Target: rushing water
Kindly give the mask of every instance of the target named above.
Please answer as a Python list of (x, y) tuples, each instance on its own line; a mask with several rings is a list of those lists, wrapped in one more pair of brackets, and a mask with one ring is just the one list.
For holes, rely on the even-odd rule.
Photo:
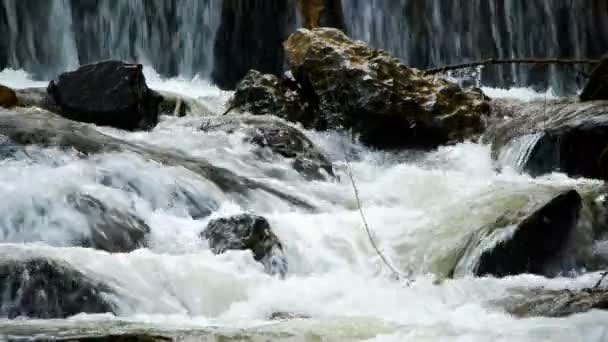
[[(333, 161), (341, 180), (308, 182), (290, 168), (286, 160), (277, 157), (263, 159), (237, 134), (205, 133), (197, 129), (204, 118), (197, 112), (183, 118), (167, 117), (151, 132), (128, 133), (103, 127), (103, 132), (129, 140), (177, 149), (301, 197), (321, 208), (318, 214), (296, 209), (276, 198), (255, 192), (246, 199), (224, 193), (211, 183), (183, 169), (159, 165), (128, 153), (107, 153), (85, 159), (69, 152), (31, 147), (22, 155), (0, 161), (0, 218), (8, 220), (20, 211), (28, 222), (24, 229), (1, 232), (0, 257), (20, 258), (42, 256), (66, 261), (91, 278), (106, 282), (115, 292), (119, 315), (80, 315), (66, 320), (0, 321), (0, 333), (17, 335), (38, 333), (56, 336), (79, 332), (157, 331), (212, 340), (227, 337), (256, 340), (331, 341), (575, 341), (608, 341), (607, 312), (594, 311), (562, 319), (515, 319), (491, 303), (509, 295), (511, 289), (544, 286), (555, 288), (591, 286), (597, 279), (595, 275), (550, 279), (529, 275), (499, 279), (464, 276), (441, 281), (441, 265), (464, 232), (480, 227), (488, 216), (502, 209), (496, 199), (514, 192), (533, 192), (540, 188), (586, 187), (596, 182), (570, 179), (557, 173), (536, 180), (508, 169), (498, 174), (488, 147), (471, 142), (442, 148), (421, 156), (385, 153), (370, 150), (337, 133), (305, 132)], [(113, 206), (133, 209), (151, 228), (150, 247), (127, 254), (111, 254), (90, 249), (66, 247), (78, 233), (80, 217), (58, 199), (76, 189), (89, 192)], [(216, 257), (198, 237), (209, 219), (250, 210), (266, 217), (285, 246), (290, 269), (286, 280), (270, 277), (248, 252), (230, 252)], [(196, 98), (213, 113), (220, 113), (229, 95), (201, 80), (163, 79), (147, 68), (147, 81), (153, 88), (169, 90)], [(345, 150), (349, 155), (365, 213), (379, 246), (395, 266), (416, 279), (410, 284), (395, 280), (378, 259), (363, 228), (344, 163)], [(184, 203), (174, 199), (173, 190), (177, 183), (217, 205), (211, 217), (197, 221), (189, 217)], [(0, 73), (0, 83), (20, 87), (42, 85), (27, 79), (25, 72), (7, 71)], [(273, 312), (288, 312), (312, 317), (287, 321), (269, 321)], [(42, 205), (48, 214), (39, 216), (33, 208)], [(101, 181), (102, 175), (111, 177), (111, 183)], [(138, 191), (127, 191), (127, 184)]]

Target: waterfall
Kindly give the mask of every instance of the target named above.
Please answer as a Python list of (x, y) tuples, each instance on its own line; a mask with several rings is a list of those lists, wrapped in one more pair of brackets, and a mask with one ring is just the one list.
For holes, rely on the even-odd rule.
[(5, 53), (0, 52), (0, 70), (7, 66), (16, 69), (25, 69), (40, 78), (49, 78), (77, 65), (111, 58), (144, 63), (153, 67), (162, 74), (167, 76), (199, 74), (204, 77), (210, 72), (212, 65), (212, 52), (214, 36), (218, 25), (221, 0), (152, 0), (148, 1), (134, 0), (119, 1), (77, 0), (55, 0), (38, 3), (15, 0), (1, 0), (0, 5), (0, 32), (7, 32), (8, 39), (0, 43), (0, 47)]
[[(450, 1), (436, 0), (423, 1), (409, 0), (342, 0), (349, 32), (355, 37), (387, 50), (402, 59), (405, 63), (422, 69), (489, 58), (505, 59), (534, 57), (585, 58), (597, 58), (608, 51), (608, 3), (603, 0), (574, 1), (568, 0), (512, 0), (498, 1), (476, 0), (454, 0)], [(537, 88), (553, 87), (556, 91), (571, 91), (577, 88), (584, 79), (578, 70), (567, 67), (492, 66), (484, 68), (483, 77), (484, 85), (505, 87), (533, 85)]]

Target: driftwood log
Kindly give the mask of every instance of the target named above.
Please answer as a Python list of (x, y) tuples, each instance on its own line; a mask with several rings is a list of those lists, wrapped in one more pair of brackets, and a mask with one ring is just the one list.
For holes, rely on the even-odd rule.
[(556, 58), (550, 59), (536, 59), (533, 58), (529, 59), (488, 59), (480, 61), (444, 66), (425, 70), (423, 74), (428, 75), (443, 73), (449, 71), (488, 65), (513, 64), (528, 64), (547, 65), (551, 64), (560, 65), (578, 65), (582, 64), (593, 65), (600, 63), (600, 59), (560, 59)]

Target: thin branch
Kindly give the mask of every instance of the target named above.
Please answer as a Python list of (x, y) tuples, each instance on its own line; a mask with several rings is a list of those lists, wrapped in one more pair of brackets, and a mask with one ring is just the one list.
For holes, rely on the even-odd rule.
[(436, 68), (428, 69), (422, 72), (426, 75), (431, 75), (441, 73), (448, 71), (481, 66), (490, 65), (513, 64), (532, 64), (543, 65), (547, 64), (568, 65), (588, 64), (591, 65), (597, 64), (601, 61), (598, 59), (563, 59), (552, 59), (488, 59), (480, 61), (446, 66)]
[(598, 289), (600, 286), (603, 280), (608, 276), (608, 272), (603, 272), (602, 274), (601, 272), (601, 277), (597, 282), (593, 288), (594, 289)]

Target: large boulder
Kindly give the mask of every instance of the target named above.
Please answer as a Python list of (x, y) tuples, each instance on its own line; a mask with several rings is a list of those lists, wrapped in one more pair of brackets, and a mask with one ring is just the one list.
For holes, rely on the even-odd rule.
[(33, 258), (28, 260), (12, 259), (6, 259), (0, 260), (0, 294), (0, 317), (12, 319), (21, 316), (44, 319), (64, 318), (81, 313), (113, 313), (115, 309), (113, 304), (108, 301), (108, 295), (112, 294), (108, 287), (89, 278), (66, 263), (43, 258)]
[(0, 107), (10, 108), (15, 106), (18, 105), (18, 100), (16, 94), (14, 90), (8, 87), (4, 86), (0, 84)]
[(579, 98), (583, 101), (602, 100), (608, 100), (608, 58), (603, 58), (600, 62), (595, 68), (592, 73), (585, 87), (581, 93)]
[(145, 130), (153, 128), (158, 122), (158, 108), (162, 98), (159, 94), (149, 89), (146, 84), (141, 64), (128, 64), (118, 61), (107, 61), (80, 67), (78, 70), (61, 74), (57, 81), (51, 81), (48, 87), (48, 93), (60, 110), (59, 114), (73, 120), (128, 130)]
[(298, 129), (273, 116), (262, 116), (241, 115), (237, 116), (230, 116), (218, 117), (203, 125), (201, 129), (208, 130), (220, 130), (228, 133), (239, 132), (244, 134), (245, 141), (260, 147), (259, 155), (263, 157), (268, 154), (261, 153), (265, 150), (269, 150), (274, 154), (281, 156), (290, 160), (292, 167), (308, 180), (326, 180), (334, 177), (333, 167), (331, 162), (315, 145), (308, 137)]
[(519, 212), (506, 213), (498, 218), (496, 222), (478, 231), (469, 238), (469, 242), (457, 268), (457, 272), (463, 275), (470, 272), (477, 276), (492, 276), (501, 277), (526, 273), (539, 274), (547, 276), (554, 276), (563, 271), (563, 267), (554, 267), (560, 264), (560, 260), (579, 223), (582, 205), (581, 197), (576, 190), (570, 190), (561, 193), (545, 202), (533, 203), (521, 209), (526, 211), (533, 209), (522, 218)]
[(245, 214), (241, 214), (232, 217), (222, 218), (210, 221), (205, 230), (201, 233), (201, 237), (207, 240), (212, 251), (217, 254), (223, 253), (229, 250), (250, 250), (253, 254), (255, 260), (263, 264), (266, 271), (272, 275), (276, 275), (285, 276), (287, 269), (287, 261), (283, 253), (283, 247), (277, 236), (272, 231), (270, 225), (266, 219), (260, 216)]
[(489, 127), (483, 138), (484, 142), (492, 144), (493, 156), (504, 164), (537, 176), (557, 171), (565, 173), (570, 176), (603, 179), (608, 179), (608, 118), (608, 101), (577, 102), (571, 99), (564, 99), (555, 101), (511, 104), (507, 110), (512, 114), (506, 121), (498, 121)]
[(85, 217), (91, 231), (89, 236), (82, 237), (81, 241), (77, 241), (79, 245), (107, 251), (113, 253), (127, 253), (139, 248), (145, 247), (146, 237), (150, 230), (149, 226), (141, 219), (128, 211), (109, 207), (98, 199), (90, 195), (84, 194), (75, 194), (67, 197), (67, 202)]
[(285, 48), (288, 64), (294, 77), (301, 87), (302, 96), (314, 107), (318, 109), (319, 117), (301, 122), (306, 126), (319, 129), (332, 128), (347, 128), (360, 135), (362, 142), (381, 148), (401, 147), (428, 148), (473, 137), (484, 130), (484, 120), (490, 109), (487, 97), (478, 89), (462, 89), (457, 85), (442, 79), (426, 76), (422, 72), (405, 66), (382, 50), (370, 48), (362, 42), (351, 40), (338, 29), (319, 28), (314, 30), (300, 29), (289, 37), (285, 44)]

